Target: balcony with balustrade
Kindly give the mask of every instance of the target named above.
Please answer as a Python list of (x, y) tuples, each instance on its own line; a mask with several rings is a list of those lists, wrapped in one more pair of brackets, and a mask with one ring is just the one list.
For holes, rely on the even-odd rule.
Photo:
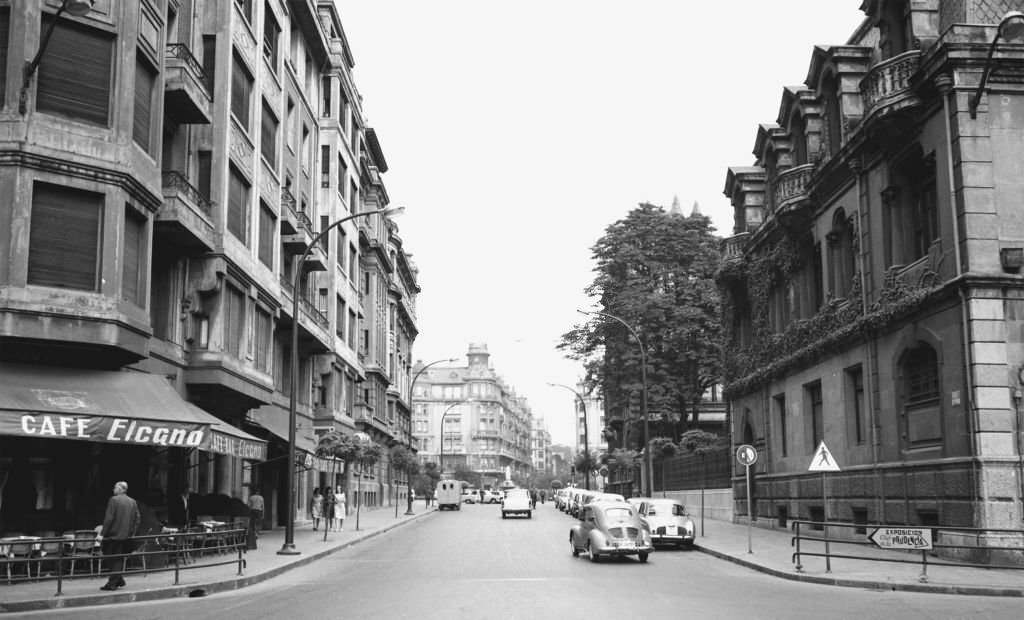
[(215, 232), (213, 221), (211, 201), (189, 182), (184, 173), (177, 171), (163, 171), (162, 176), (162, 190), (163, 200), (157, 212), (154, 224), (154, 234), (169, 240), (178, 246), (187, 254), (200, 254), (215, 250)]
[(808, 163), (786, 169), (778, 173), (773, 181), (774, 200), (772, 214), (782, 225), (791, 227), (809, 219), (812, 202), (810, 187), (816, 164)]
[(751, 236), (750, 232), (743, 232), (724, 239), (721, 241), (722, 253), (722, 263), (735, 263), (744, 261), (744, 255), (743, 251)]
[(183, 124), (210, 124), (212, 120), (212, 93), (203, 68), (187, 45), (180, 43), (167, 44), (165, 51), (165, 85), (164, 89), (165, 105), (165, 114), (175, 122)]
[(869, 69), (860, 84), (861, 94), (864, 106), (864, 116), (860, 126), (868, 126), (876, 123), (884, 118), (906, 109), (920, 106), (923, 103), (912, 87), (911, 80), (920, 67), (921, 50), (911, 50), (878, 63)]

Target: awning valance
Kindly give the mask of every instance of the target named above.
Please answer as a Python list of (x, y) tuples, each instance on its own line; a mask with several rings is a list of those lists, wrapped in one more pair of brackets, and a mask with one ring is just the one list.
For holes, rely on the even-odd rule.
[[(288, 437), (289, 411), (277, 405), (265, 405), (250, 411), (250, 420), (287, 443)], [(316, 453), (316, 442), (312, 437), (313, 431), (311, 422), (297, 415), (295, 436), (296, 442), (296, 449), (312, 454)]]
[(115, 372), (35, 365), (0, 364), (0, 434), (33, 438), (65, 439), (108, 443), (193, 448), (254, 459), (266, 459), (266, 443), (233, 427), (184, 400), (163, 376), (134, 372)]

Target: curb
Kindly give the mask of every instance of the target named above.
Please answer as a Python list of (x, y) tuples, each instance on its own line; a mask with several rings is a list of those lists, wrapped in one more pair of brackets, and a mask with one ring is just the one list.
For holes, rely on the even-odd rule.
[(885, 591), (902, 591), (927, 593), (990, 596), (1013, 597), (1024, 597), (1024, 589), (983, 586), (945, 585), (922, 583), (904, 583), (817, 576), (778, 570), (696, 544), (694, 549), (715, 557), (776, 577), (799, 582)]
[(284, 564), (253, 575), (245, 575), (213, 582), (161, 587), (135, 592), (59, 597), (4, 603), (0, 603), (0, 614), (86, 607), (104, 605), (192, 597), (194, 592), (201, 591), (200, 596), (241, 589), (276, 577), (288, 571), (302, 566), (415, 521), (428, 515), (436, 514), (436, 509), (428, 512), (419, 513), (411, 518), (389, 525), (357, 537), (333, 547), (303, 556)]

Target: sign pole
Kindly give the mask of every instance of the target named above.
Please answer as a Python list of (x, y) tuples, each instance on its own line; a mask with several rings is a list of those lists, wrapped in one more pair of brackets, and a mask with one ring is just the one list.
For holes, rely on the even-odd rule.
[[(827, 510), (828, 506), (826, 483), (826, 474), (824, 470), (821, 473), (823, 500), (823, 521), (827, 524), (828, 520)], [(826, 574), (831, 573), (829, 539), (829, 533), (825, 524), (823, 524), (823, 531), (825, 542)]]
[(748, 554), (752, 554), (752, 515), (751, 490), (750, 465), (745, 465), (746, 475), (746, 489), (747, 501), (748, 523)]

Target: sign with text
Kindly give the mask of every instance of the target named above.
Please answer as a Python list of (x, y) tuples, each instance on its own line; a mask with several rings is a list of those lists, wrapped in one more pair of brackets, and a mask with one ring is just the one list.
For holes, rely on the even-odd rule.
[(867, 538), (881, 549), (898, 549), (929, 550), (933, 548), (932, 537), (932, 532), (930, 528), (912, 527), (888, 527), (884, 528), (876, 528)]

